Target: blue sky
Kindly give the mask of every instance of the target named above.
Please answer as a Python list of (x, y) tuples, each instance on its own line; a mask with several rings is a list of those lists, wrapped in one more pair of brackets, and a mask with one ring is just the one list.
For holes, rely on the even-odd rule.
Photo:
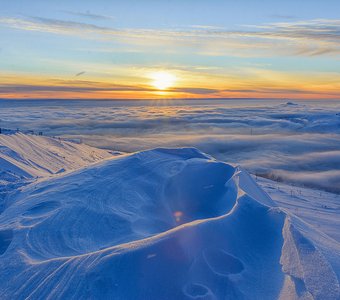
[[(0, 78), (4, 82), (0, 88), (0, 97), (50, 97), (49, 92), (54, 93), (53, 87), (61, 81), (69, 81), (77, 73), (83, 87), (87, 81), (103, 90), (109, 85), (119, 86), (120, 93), (107, 90), (106, 96), (115, 98), (129, 96), (146, 98), (160, 95), (150, 84), (150, 74), (160, 70), (173, 73), (178, 79), (175, 87), (160, 96), (173, 97), (199, 97), (199, 94), (185, 92), (202, 87), (211, 90), (210, 97), (257, 97), (292, 96), (308, 98), (339, 98), (340, 57), (340, 1), (152, 1), (14, 1), (3, 2), (0, 14), (0, 32), (2, 39), (0, 50)], [(131, 86), (138, 87), (141, 91), (130, 96), (128, 92)], [(32, 92), (34, 83), (39, 85), (40, 95)], [(127, 93), (123, 94), (123, 86), (128, 86)], [(68, 96), (82, 98), (80, 93)], [(23, 85), (31, 87), (26, 91)], [(297, 84), (297, 77), (302, 81)], [(79, 93), (79, 82), (76, 88)]]
[[(340, 6), (339, 1), (318, 1), (314, 0), (308, 1), (278, 1), (268, 0), (256, 1), (252, 0), (214, 1), (189, 0), (183, 1), (158, 1), (160, 0), (134, 1), (70, 1), (14, 0), (2, 4), (2, 15), (44, 16), (69, 20), (68, 12), (78, 19), (90, 18), (94, 20), (109, 23), (113, 23), (118, 26), (163, 28), (178, 26), (189, 26), (195, 24), (235, 27), (239, 24), (253, 24), (288, 19), (298, 19), (303, 20), (323, 18), (339, 19)], [(98, 15), (112, 17), (112, 19), (106, 19), (94, 18)]]

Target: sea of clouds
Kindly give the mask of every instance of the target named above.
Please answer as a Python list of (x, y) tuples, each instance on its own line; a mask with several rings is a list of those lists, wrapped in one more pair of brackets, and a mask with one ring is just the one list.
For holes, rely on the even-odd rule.
[(227, 162), (240, 165), (251, 172), (268, 178), (340, 193), (340, 102), (332, 101), (300, 101), (294, 102), (266, 100), (198, 100), (116, 101), (52, 101), (48, 100), (32, 101), (28, 100), (16, 101), (0, 101), (0, 127), (4, 128), (41, 131), (46, 135), (61, 136), (65, 138), (78, 139), (85, 143), (95, 146), (125, 152), (131, 152), (158, 147), (181, 147), (185, 146), (196, 147), (202, 151)]

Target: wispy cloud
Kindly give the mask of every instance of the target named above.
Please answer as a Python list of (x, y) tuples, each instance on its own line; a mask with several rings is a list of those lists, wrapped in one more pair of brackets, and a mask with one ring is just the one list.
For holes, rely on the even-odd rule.
[[(7, 73), (0, 74), (0, 95), (4, 98), (52, 98), (56, 97), (65, 98), (120, 98), (123, 92), (127, 98), (182, 98), (201, 98), (205, 97), (212, 98), (309, 98), (318, 99), (323, 98), (340, 99), (340, 74), (330, 73), (325, 73), (320, 76), (301, 73), (295, 74), (271, 71), (266, 69), (246, 68), (238, 73), (220, 74), (218, 70), (203, 70), (190, 67), (174, 68), (176, 67), (166, 69), (176, 75), (177, 79), (176, 84), (165, 91), (161, 92), (154, 88), (148, 74), (155, 72), (159, 68), (150, 68), (146, 66), (137, 68), (129, 65), (113, 66), (108, 66), (104, 64), (89, 64), (85, 66), (88, 71), (86, 78), (82, 77), (86, 71), (77, 72), (73, 71), (68, 76), (58, 77), (20, 75)], [(59, 65), (72, 67), (70, 70), (79, 70), (84, 64), (78, 63), (71, 66), (72, 62), (55, 62)]]
[[(3, 94), (7, 95), (12, 94), (20, 95), (33, 93), (34, 96), (37, 93), (50, 93), (50, 95), (60, 92), (79, 93), (87, 94), (91, 93), (95, 95), (99, 93), (126, 92), (159, 92), (151, 86), (142, 86), (105, 83), (93, 81), (81, 80), (50, 80), (48, 84), (0, 84), (0, 96)], [(208, 88), (184, 87), (177, 87), (166, 90), (166, 93), (176, 95), (177, 93), (195, 95), (204, 95), (217, 93), (221, 90)]]
[(165, 41), (178, 47), (187, 47), (196, 48), (199, 53), (210, 55), (222, 55), (226, 54), (238, 56), (285, 55), (302, 55), (306, 56), (319, 55), (340, 54), (340, 20), (326, 20), (322, 19), (296, 22), (283, 22), (268, 24), (264, 24), (260, 26), (250, 25), (244, 26), (244, 30), (231, 30), (203, 25), (199, 25), (189, 30), (164, 30), (136, 28), (121, 29), (95, 25), (88, 23), (35, 17), (30, 19), (8, 18), (0, 18), (1, 25), (22, 30), (48, 32), (58, 34), (76, 35), (85, 38), (101, 39), (114, 38), (149, 47), (162, 46)]
[(69, 21), (53, 19), (38, 17), (28, 19), (10, 18), (1, 18), (0, 23), (1, 23), (9, 27), (27, 31), (34, 31), (47, 32), (59, 34), (63, 34), (80, 35), (88, 33), (105, 34), (119, 34), (119, 32), (108, 28), (86, 23), (81, 22)]
[(219, 26), (205, 25), (191, 25), (190, 28), (198, 29), (203, 30), (223, 30), (224, 28)]
[(78, 77), (85, 74), (87, 72), (84, 71), (82, 71), (80, 72), (74, 75), (76, 76), (74, 77)]
[[(311, 95), (313, 94), (317, 95), (321, 95), (321, 91), (316, 91), (305, 89), (282, 88), (257, 88), (255, 89), (228, 89), (222, 90), (219, 92), (240, 93), (252, 93), (261, 95), (270, 94), (282, 94), (280, 95), (289, 94), (293, 94), (297, 95), (302, 94), (307, 94)], [(326, 93), (328, 94), (326, 95), (332, 95), (335, 97), (340, 97), (340, 91), (336, 92), (332, 92), (330, 91)]]
[(26, 92), (24, 93), (39, 92), (82, 92), (84, 93), (93, 92), (91, 93), (100, 92), (129, 91), (153, 91), (153, 89), (134, 86), (124, 85), (114, 85), (116, 84), (104, 85), (101, 83), (99, 83), (95, 86), (93, 82), (83, 81), (81, 85), (75, 85), (73, 81), (71, 85), (56, 85), (22, 84), (10, 84), (0, 85), (0, 94), (19, 93)]
[(297, 17), (292, 15), (285, 15), (277, 14), (273, 14), (268, 16), (275, 19), (289, 20), (293, 20), (298, 18)]
[(63, 10), (62, 12), (67, 14), (69, 15), (81, 17), (94, 20), (114, 20), (114, 17), (106, 15), (99, 14), (93, 13), (89, 11), (83, 12), (68, 11)]
[(176, 88), (170, 89), (170, 92), (176, 92), (192, 94), (199, 95), (204, 95), (217, 93), (221, 92), (221, 91), (217, 89), (205, 88), (197, 88), (184, 87), (180, 88)]
[[(33, 83), (22, 84), (10, 83), (0, 84), (0, 95), (12, 98), (20, 98), (26, 95), (34, 98), (42, 94), (51, 98), (55, 97), (57, 92), (58, 97), (62, 97), (61, 92), (69, 92), (68, 97), (71, 98), (73, 93), (86, 98), (90, 94), (95, 97), (103, 98), (103, 94), (106, 94), (107, 98), (116, 98), (115, 92), (124, 92), (137, 93), (131, 98), (138, 98), (138, 95), (145, 94), (155, 93), (156, 98), (163, 95), (157, 93), (160, 92), (150, 85), (131, 85), (108, 83), (84, 80), (49, 80), (41, 84)], [(196, 97), (206, 96), (211, 97), (228, 98), (232, 97), (275, 98), (289, 97), (302, 98), (340, 98), (340, 91), (319, 91), (307, 89), (281, 88), (280, 87), (266, 88), (250, 88), (235, 89), (203, 88), (191, 86), (171, 87), (162, 94), (177, 98), (186, 95)]]

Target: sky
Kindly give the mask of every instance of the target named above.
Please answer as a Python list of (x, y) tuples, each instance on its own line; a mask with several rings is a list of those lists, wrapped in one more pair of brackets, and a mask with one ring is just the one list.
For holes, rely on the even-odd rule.
[(0, 0), (0, 98), (93, 99), (147, 99), (178, 98), (251, 98), (340, 99), (340, 2), (335, 0), (315, 1), (283, 1), (217, 0), (131, 1), (84, 1)]

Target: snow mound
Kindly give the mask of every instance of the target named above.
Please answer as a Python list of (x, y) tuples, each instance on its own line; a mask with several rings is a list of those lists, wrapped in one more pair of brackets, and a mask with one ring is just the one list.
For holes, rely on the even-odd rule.
[(7, 177), (20, 178), (44, 177), (49, 175), (77, 169), (112, 156), (111, 154), (106, 151), (95, 148), (82, 144), (73, 143), (49, 137), (22, 134), (21, 132), (14, 134), (0, 134), (0, 172), (2, 178), (6, 175)]
[(77, 171), (25, 186), (6, 200), (6, 208), (0, 216), (0, 293), (0, 299), (234, 299), (339, 299), (340, 245), (326, 235), (316, 231), (301, 220), (277, 206), (271, 199), (243, 169), (217, 161), (193, 148), (177, 149), (156, 149), (118, 157)]

